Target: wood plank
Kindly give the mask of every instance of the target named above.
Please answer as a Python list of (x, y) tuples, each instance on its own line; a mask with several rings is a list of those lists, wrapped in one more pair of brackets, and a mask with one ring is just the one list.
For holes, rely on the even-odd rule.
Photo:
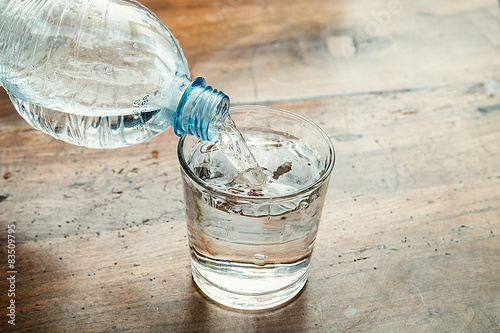
[[(470, 84), (490, 78), (492, 68), (499, 68), (500, 60), (497, 56), (500, 12), (497, 1), (487, 0), (472, 2), (464, 0), (437, 4), (431, 1), (408, 2), (395, 0), (386, 2), (358, 1), (269, 2), (239, 1), (215, 2), (186, 12), (183, 2), (173, 8), (157, 9), (158, 14), (171, 29), (185, 52), (193, 76), (203, 76), (214, 86), (224, 91), (238, 104), (314, 98), (358, 92), (371, 92), (404, 89), (427, 88), (443, 86), (459, 81)], [(158, 8), (152, 2), (152, 9)]]

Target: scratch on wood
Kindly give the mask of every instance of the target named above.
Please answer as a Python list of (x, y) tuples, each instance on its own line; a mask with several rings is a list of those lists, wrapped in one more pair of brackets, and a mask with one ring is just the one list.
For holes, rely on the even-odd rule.
[(412, 285), (416, 290), (419, 297), (423, 305), (426, 306), (426, 303), (422, 294), (419, 288), (413, 283), (411, 283), (411, 287)]
[(253, 60), (257, 51), (259, 45), (257, 42), (253, 47), (250, 55), (248, 67), (248, 71), (250, 76), (252, 80), (253, 87), (254, 93), (254, 97), (256, 98), (258, 97), (258, 93), (256, 81), (253, 72)]
[(394, 149), (391, 149), (390, 152), (390, 154), (392, 162), (393, 165), (396, 178), (396, 182), (395, 186), (394, 191), (397, 191), (399, 188), (399, 174), (395, 159), (394, 154)]
[(353, 141), (354, 141), (363, 137), (363, 135), (357, 134), (346, 133), (344, 134), (334, 135), (333, 137), (338, 141), (344, 142)]
[(488, 114), (494, 111), (496, 111), (500, 110), (500, 104), (495, 104), (497, 105), (492, 105), (480, 107), (477, 108), (477, 110), (483, 114)]
[(359, 44), (358, 39), (356, 35), (355, 34), (352, 38), (352, 42), (354, 49), (354, 55), (358, 55), (359, 51)]

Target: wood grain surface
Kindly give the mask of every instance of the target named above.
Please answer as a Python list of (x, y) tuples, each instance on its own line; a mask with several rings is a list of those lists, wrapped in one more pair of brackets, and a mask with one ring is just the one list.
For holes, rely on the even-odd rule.
[[(193, 77), (204, 76), (208, 83), (230, 95), (233, 104), (265, 104), (297, 112), (318, 123), (333, 140), (338, 158), (330, 184), (307, 286), (292, 303), (271, 311), (252, 313), (234, 311), (218, 306), (200, 294), (191, 279), (179, 168), (176, 155), (177, 138), (171, 130), (143, 144), (115, 150), (92, 150), (66, 144), (31, 128), (16, 112), (4, 90), (0, 92), (0, 331), (30, 332), (500, 332), (500, 12), (497, 0), (420, 1), (246, 0), (188, 1), (143, 0), (171, 29), (185, 52)], [(9, 288), (7, 228), (16, 225), (15, 327), (8, 323)]]

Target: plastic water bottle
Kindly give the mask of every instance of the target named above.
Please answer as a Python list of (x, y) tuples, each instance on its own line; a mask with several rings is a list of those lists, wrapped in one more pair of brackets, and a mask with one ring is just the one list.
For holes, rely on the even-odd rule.
[(140, 143), (161, 133), (173, 125), (176, 135), (187, 133), (204, 140), (218, 141), (217, 127), (228, 117), (229, 97), (207, 85), (201, 77), (191, 81), (187, 62), (177, 41), (165, 25), (149, 10), (134, 0), (0, 0), (0, 81), (20, 115), (34, 127), (66, 142), (93, 148), (116, 148)]

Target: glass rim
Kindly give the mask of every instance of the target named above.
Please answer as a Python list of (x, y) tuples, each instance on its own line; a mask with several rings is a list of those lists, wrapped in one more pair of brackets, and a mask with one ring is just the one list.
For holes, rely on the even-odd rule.
[(327, 134), (315, 123), (302, 115), (289, 111), (274, 107), (258, 105), (241, 105), (230, 108), (230, 115), (254, 110), (262, 112), (271, 112), (275, 114), (279, 114), (296, 119), (303, 123), (307, 123), (319, 133), (323, 138), (328, 147), (329, 157), (328, 163), (323, 170), (325, 171), (317, 180), (303, 188), (291, 193), (285, 195), (265, 196), (260, 197), (247, 195), (237, 194), (224, 191), (210, 185), (197, 176), (188, 165), (184, 157), (182, 150), (185, 140), (189, 135), (185, 134), (180, 138), (177, 147), (177, 155), (181, 168), (189, 177), (193, 181), (206, 190), (217, 195), (232, 198), (236, 198), (240, 200), (253, 201), (282, 200), (296, 197), (320, 187), (329, 177), (334, 167), (336, 154), (333, 144)]

